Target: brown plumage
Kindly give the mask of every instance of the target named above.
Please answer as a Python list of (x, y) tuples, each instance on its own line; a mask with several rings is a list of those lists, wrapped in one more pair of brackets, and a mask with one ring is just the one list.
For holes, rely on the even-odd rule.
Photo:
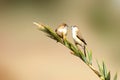
[(55, 31), (57, 34), (58, 35), (62, 38), (65, 39), (67, 34), (67, 26), (68, 28), (67, 24), (64, 23), (60, 25), (59, 26)]

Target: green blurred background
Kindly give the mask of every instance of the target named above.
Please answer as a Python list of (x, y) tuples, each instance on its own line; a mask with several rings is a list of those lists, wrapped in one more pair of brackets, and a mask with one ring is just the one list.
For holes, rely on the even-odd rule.
[[(111, 72), (112, 76), (112, 78), (116, 71), (119, 75), (120, 67), (119, 69), (120, 64), (119, 62), (120, 52), (119, 50), (120, 48), (120, 2), (119, 0), (0, 0), (0, 80), (99, 80), (99, 78), (77, 57), (73, 56), (69, 53), (70, 51), (62, 45), (46, 37), (43, 33), (36, 29), (36, 27), (37, 26), (33, 25), (33, 21), (45, 24), (51, 26), (54, 30), (60, 24), (64, 22), (68, 24), (70, 26), (73, 25), (78, 25), (85, 39), (88, 44), (88, 48), (93, 51), (93, 58), (94, 58), (93, 62), (95, 67), (97, 68), (96, 61), (96, 59), (101, 62), (104, 61)], [(72, 43), (73, 41), (71, 37), (71, 30), (69, 26), (69, 32), (68, 37), (68, 38)]]

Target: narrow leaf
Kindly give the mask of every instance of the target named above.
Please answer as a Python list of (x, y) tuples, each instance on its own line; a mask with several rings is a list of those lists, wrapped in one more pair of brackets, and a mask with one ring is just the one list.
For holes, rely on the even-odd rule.
[(88, 58), (89, 64), (93, 65), (92, 64), (92, 51), (91, 51), (89, 52), (88, 53)]
[(99, 69), (100, 74), (103, 75), (103, 73), (102, 68), (98, 62), (97, 60), (97, 64)]
[(105, 79), (107, 76), (107, 69), (105, 63), (103, 61), (102, 65), (103, 67), (103, 72)]
[(117, 73), (116, 73), (113, 80), (117, 80)]
[(110, 74), (110, 70), (107, 74), (106, 80), (110, 80), (111, 75)]

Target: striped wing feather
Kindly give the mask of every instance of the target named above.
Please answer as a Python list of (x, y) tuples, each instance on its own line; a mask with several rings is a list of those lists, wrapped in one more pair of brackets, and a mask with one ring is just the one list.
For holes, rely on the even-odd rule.
[(80, 32), (79, 33), (78, 31), (77, 36), (85, 45), (87, 45), (86, 41), (85, 41)]

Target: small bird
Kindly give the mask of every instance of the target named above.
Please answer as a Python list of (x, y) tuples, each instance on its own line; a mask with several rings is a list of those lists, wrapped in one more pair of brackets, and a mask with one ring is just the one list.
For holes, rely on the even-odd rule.
[(72, 26), (72, 36), (76, 46), (79, 45), (83, 48), (85, 56), (86, 56), (86, 47), (87, 43), (86, 42), (82, 36), (80, 32), (80, 31), (77, 26)]
[(63, 23), (60, 25), (59, 26), (55, 31), (57, 34), (59, 36), (64, 39), (66, 39), (67, 31), (68, 25), (64, 23)]

